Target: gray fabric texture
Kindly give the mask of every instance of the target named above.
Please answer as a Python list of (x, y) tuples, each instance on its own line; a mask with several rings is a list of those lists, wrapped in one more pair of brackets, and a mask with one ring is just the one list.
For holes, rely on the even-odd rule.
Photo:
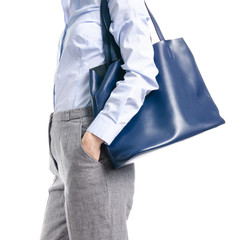
[(50, 115), (48, 129), (49, 151), (49, 168), (54, 176), (54, 180), (48, 190), (49, 194), (44, 215), (41, 233), (40, 240), (128, 240), (127, 221), (132, 207), (134, 194), (135, 170), (134, 163), (115, 170), (112, 166), (107, 154), (101, 146), (100, 161), (97, 161), (89, 155), (83, 147), (81, 140), (87, 128), (94, 119), (91, 106), (75, 109), (65, 111), (53, 112)]

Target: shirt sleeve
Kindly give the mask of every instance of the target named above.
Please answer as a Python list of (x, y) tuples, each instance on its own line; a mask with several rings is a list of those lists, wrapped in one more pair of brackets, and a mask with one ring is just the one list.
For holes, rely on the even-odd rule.
[(111, 93), (103, 108), (94, 119), (87, 130), (102, 139), (106, 145), (110, 145), (115, 138), (125, 126), (139, 110), (143, 104), (145, 98), (148, 93), (159, 88), (156, 78), (158, 70), (154, 62), (154, 52), (150, 34), (150, 28), (148, 24), (150, 18), (143, 0), (108, 0), (108, 5), (111, 18), (111, 22), (109, 30), (113, 36), (120, 49), (124, 64), (121, 65), (122, 69), (126, 71), (124, 78), (117, 81), (116, 86)]

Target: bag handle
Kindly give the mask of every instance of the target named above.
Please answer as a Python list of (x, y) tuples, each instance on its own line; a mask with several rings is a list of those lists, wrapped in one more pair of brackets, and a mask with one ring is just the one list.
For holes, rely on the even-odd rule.
[(144, 0), (145, 4), (146, 8), (147, 8), (148, 12), (153, 24), (158, 36), (159, 40), (161, 41), (165, 41), (165, 39), (161, 31), (159, 26), (158, 26), (157, 22), (154, 17), (147, 5), (145, 1)]
[[(121, 54), (120, 49), (115, 40), (113, 36), (109, 31), (109, 28), (111, 23), (111, 19), (108, 6), (108, 0), (102, 0), (101, 3), (101, 20), (102, 22), (101, 27), (102, 31), (103, 43), (104, 50), (107, 68), (113, 61), (115, 61), (121, 58)], [(165, 40), (163, 35), (153, 15), (147, 5), (145, 1), (144, 0), (145, 5), (150, 17), (153, 24), (156, 32), (160, 41), (164, 41)]]
[(106, 63), (107, 67), (114, 61), (115, 61), (121, 58), (120, 48), (119, 47), (115, 41), (114, 37), (113, 36), (109, 31), (109, 26), (110, 28), (111, 20), (108, 5), (108, 0), (102, 0), (101, 3), (101, 15), (100, 13), (101, 19), (101, 26), (102, 32), (103, 44), (105, 56)]

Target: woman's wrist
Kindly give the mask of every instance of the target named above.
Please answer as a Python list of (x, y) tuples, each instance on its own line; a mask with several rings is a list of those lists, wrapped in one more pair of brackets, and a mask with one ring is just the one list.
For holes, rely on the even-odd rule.
[(101, 144), (105, 141), (92, 133), (88, 131), (85, 132), (86, 136), (89, 140), (90, 141), (94, 144), (98, 145), (100, 148)]

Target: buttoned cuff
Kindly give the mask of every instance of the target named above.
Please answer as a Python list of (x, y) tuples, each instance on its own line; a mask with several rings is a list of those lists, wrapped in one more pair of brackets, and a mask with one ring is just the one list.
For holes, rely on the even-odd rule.
[(94, 119), (87, 129), (87, 130), (97, 136), (103, 140), (104, 140), (104, 144), (108, 145), (112, 144), (111, 143), (118, 134), (122, 129), (123, 128), (121, 125), (117, 124), (110, 118), (100, 111)]

